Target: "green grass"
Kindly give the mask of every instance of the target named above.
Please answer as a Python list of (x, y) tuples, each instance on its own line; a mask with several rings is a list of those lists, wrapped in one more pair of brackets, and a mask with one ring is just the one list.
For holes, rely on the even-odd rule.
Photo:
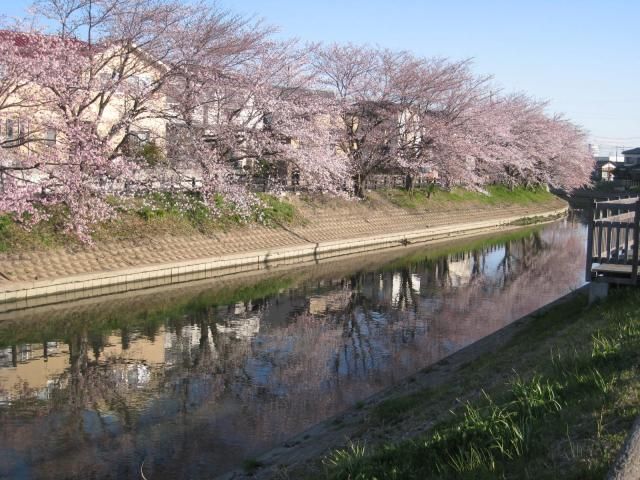
[(261, 193), (257, 195), (258, 201), (248, 215), (241, 214), (233, 204), (225, 201), (220, 197), (215, 200), (216, 214), (207, 206), (198, 195), (184, 194), (155, 193), (146, 197), (137, 199), (132, 203), (119, 206), (121, 213), (133, 212), (140, 218), (148, 222), (165, 219), (187, 222), (194, 229), (204, 232), (221, 227), (251, 223), (257, 223), (269, 225), (292, 223), (296, 216), (295, 207), (285, 199), (279, 198), (273, 195)]
[(389, 399), (379, 403), (372, 409), (371, 414), (375, 421), (383, 423), (393, 423), (399, 420), (409, 411), (418, 407), (430, 396), (431, 392), (422, 391), (418, 393), (409, 395), (401, 396)]
[(192, 228), (203, 233), (220, 228), (251, 223), (257, 223), (271, 225), (293, 222), (296, 213), (294, 206), (287, 201), (268, 194), (258, 194), (258, 201), (248, 215), (239, 212), (235, 205), (225, 201), (220, 197), (216, 198), (215, 203), (216, 212), (212, 211), (197, 194), (181, 194), (155, 193), (146, 197), (138, 199), (132, 204), (125, 204), (120, 207), (121, 213), (133, 212), (140, 218), (147, 222), (162, 220), (173, 222), (185, 222)]
[(463, 252), (469, 252), (480, 251), (510, 242), (518, 241), (530, 238), (535, 235), (538, 235), (541, 230), (542, 226), (536, 226), (533, 224), (522, 225), (527, 228), (518, 229), (511, 232), (498, 235), (486, 235), (479, 238), (473, 239), (448, 240), (439, 244), (432, 245), (428, 250), (422, 250), (410, 255), (405, 256), (384, 266), (382, 270), (395, 270), (417, 262), (430, 261), (434, 261), (442, 257)]
[(256, 220), (264, 224), (269, 226), (293, 223), (298, 217), (295, 207), (290, 203), (284, 199), (276, 197), (272, 195), (264, 194), (257, 194), (262, 204), (260, 205), (255, 213)]
[(522, 187), (511, 189), (501, 185), (487, 186), (487, 193), (476, 192), (459, 188), (455, 188), (449, 191), (439, 188), (434, 191), (423, 189), (416, 189), (412, 191), (397, 189), (390, 189), (381, 191), (391, 202), (403, 208), (412, 209), (422, 208), (434, 204), (439, 205), (443, 203), (468, 203), (484, 205), (515, 204), (521, 205), (547, 202), (555, 197), (544, 188), (526, 188)]
[[(159, 235), (210, 235), (222, 230), (227, 230), (249, 224), (258, 224), (275, 227), (293, 224), (303, 224), (305, 220), (287, 199), (268, 194), (257, 194), (258, 202), (248, 214), (240, 214), (233, 204), (223, 201), (221, 197), (215, 202), (216, 212), (212, 212), (196, 194), (153, 193), (144, 197), (124, 200), (111, 199), (110, 202), (117, 212), (114, 218), (96, 225), (92, 234), (93, 240), (97, 242), (120, 240), (141, 240)], [(447, 191), (433, 187), (429, 189), (417, 189), (411, 192), (399, 189), (381, 190), (382, 196), (398, 206), (408, 209), (428, 208), (439, 209), (451, 207), (458, 208), (463, 204), (476, 205), (522, 204), (547, 202), (553, 199), (553, 195), (542, 189), (526, 189), (522, 188), (511, 190), (502, 186), (490, 186), (487, 194), (460, 189)], [(42, 250), (54, 247), (76, 247), (80, 245), (78, 240), (64, 231), (63, 212), (54, 212), (51, 218), (27, 230), (6, 215), (0, 215), (0, 252), (15, 253), (32, 250)]]
[(54, 215), (50, 219), (28, 228), (18, 224), (8, 215), (0, 215), (0, 253), (28, 250), (50, 248), (65, 245), (78, 244), (78, 241), (74, 239), (63, 231), (59, 217)]
[(262, 466), (262, 463), (257, 460), (253, 458), (248, 458), (250, 459), (245, 459), (242, 463), (243, 470), (248, 474), (252, 474), (253, 473)]
[[(201, 234), (206, 235), (248, 224), (259, 224), (269, 226), (285, 225), (302, 221), (294, 206), (285, 199), (266, 194), (258, 194), (258, 202), (248, 216), (239, 214), (233, 205), (224, 202), (220, 199), (216, 202), (217, 214), (212, 212), (197, 195), (183, 194), (155, 193), (142, 198), (124, 201), (111, 198), (110, 202), (117, 212), (114, 218), (96, 225), (92, 237), (94, 241), (129, 240), (138, 240), (159, 235), (190, 235)], [(64, 231), (63, 215), (54, 213), (50, 218), (28, 229), (18, 224), (7, 215), (0, 215), (0, 252), (13, 253), (59, 247), (79, 246), (81, 242)]]
[(452, 479), (590, 479), (603, 478), (640, 408), (640, 293), (633, 290), (616, 292), (603, 304), (585, 309), (583, 297), (559, 306), (533, 320), (529, 326), (500, 350), (484, 356), (459, 371), (452, 386), (434, 391), (427, 390), (387, 400), (373, 409), (369, 429), (377, 423), (409, 421), (418, 413), (447, 398), (453, 406), (460, 390), (478, 389), (481, 393), (463, 402), (438, 421), (433, 428), (408, 440), (370, 446), (356, 443), (334, 452), (325, 458), (326, 479), (418, 479), (429, 478)]
[(526, 188), (522, 187), (511, 189), (501, 185), (494, 185), (487, 188), (489, 196), (483, 196), (484, 203), (491, 204), (511, 203), (518, 204), (544, 203), (554, 198), (554, 195), (544, 188)]

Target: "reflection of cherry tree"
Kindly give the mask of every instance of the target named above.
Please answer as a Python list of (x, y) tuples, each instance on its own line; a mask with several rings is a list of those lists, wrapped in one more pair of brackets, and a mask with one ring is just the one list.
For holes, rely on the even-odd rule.
[(523, 238), (516, 242), (507, 242), (504, 246), (504, 255), (498, 266), (497, 272), (501, 274), (501, 285), (506, 285), (511, 279), (517, 277), (522, 272), (534, 266), (537, 262), (536, 258), (543, 249), (547, 248), (541, 236), (539, 231), (533, 231), (531, 235)]
[[(96, 454), (95, 448), (115, 448), (115, 455), (125, 455), (131, 439), (131, 429), (135, 421), (139, 392), (126, 388), (126, 370), (129, 365), (114, 362), (102, 363), (91, 352), (104, 348), (98, 336), (85, 331), (67, 339), (69, 350), (69, 368), (60, 376), (54, 380), (51, 396), (46, 405), (37, 404), (21, 415), (28, 414), (32, 416), (30, 424), (3, 424), (3, 435), (18, 439), (14, 445), (17, 450), (28, 449), (34, 453), (32, 461), (35, 477), (47, 477), (64, 478), (80, 475), (87, 468), (100, 475), (106, 475), (113, 467), (105, 457)], [(107, 440), (114, 434), (114, 418), (118, 418), (119, 441), (116, 446)], [(54, 436), (33, 434), (40, 431), (55, 432)], [(47, 414), (55, 411), (53, 417)]]
[[(388, 382), (389, 377), (395, 378), (408, 374), (417, 365), (428, 364), (455, 348), (494, 330), (514, 317), (514, 308), (523, 313), (536, 301), (524, 302), (521, 296), (523, 286), (537, 289), (544, 295), (557, 295), (557, 287), (546, 283), (549, 274), (558, 277), (557, 272), (566, 272), (558, 284), (573, 284), (577, 279), (574, 254), (555, 257), (548, 251), (539, 249), (549, 241), (539, 237), (511, 243), (507, 254), (512, 257), (508, 273), (513, 281), (506, 286), (503, 277), (490, 270), (486, 258), (493, 248), (472, 252), (471, 274), (466, 285), (451, 287), (447, 262), (439, 259), (436, 270), (429, 260), (394, 272), (360, 273), (352, 276), (332, 293), (331, 303), (339, 308), (327, 308), (324, 312), (293, 314), (286, 326), (261, 332), (259, 344), (246, 339), (242, 349), (236, 347), (234, 356), (225, 356), (227, 373), (233, 363), (241, 374), (243, 388), (239, 391), (240, 399), (247, 403), (258, 402), (248, 415), (257, 438), (264, 438), (282, 431), (296, 431), (362, 396), (364, 392), (373, 392)], [(415, 283), (418, 278), (427, 290), (434, 270), (438, 272), (438, 308), (434, 313), (432, 296), (423, 294)], [(581, 245), (581, 238), (553, 240), (554, 246), (563, 245), (562, 252), (570, 252)], [(492, 253), (505, 255), (505, 248)], [(336, 302), (336, 292), (343, 301)], [(319, 385), (324, 394), (318, 396)]]
[[(455, 322), (438, 322), (437, 325), (441, 328), (437, 335), (451, 343), (454, 349), (469, 343), (472, 338), (490, 333), (505, 325), (512, 319), (517, 318), (552, 300), (558, 296), (558, 286), (573, 287), (580, 283), (580, 270), (579, 265), (584, 249), (584, 239), (581, 234), (564, 235), (559, 228), (549, 230), (542, 236), (532, 236), (525, 242), (513, 242), (510, 249), (511, 261), (511, 270), (507, 272), (509, 282), (505, 282), (505, 271), (500, 268), (492, 283), (487, 281), (472, 284), (467, 288), (457, 293), (455, 297), (443, 302), (443, 308), (437, 313), (443, 318), (456, 318)], [(493, 289), (492, 293), (487, 299), (487, 289)], [(554, 247), (543, 248), (546, 243)]]

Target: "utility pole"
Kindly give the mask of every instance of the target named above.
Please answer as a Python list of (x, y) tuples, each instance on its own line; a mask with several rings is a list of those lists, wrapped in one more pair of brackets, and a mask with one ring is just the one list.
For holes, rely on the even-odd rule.
[(621, 151), (623, 151), (625, 147), (623, 146), (615, 146), (615, 156), (616, 164), (618, 161), (618, 150), (620, 147)]

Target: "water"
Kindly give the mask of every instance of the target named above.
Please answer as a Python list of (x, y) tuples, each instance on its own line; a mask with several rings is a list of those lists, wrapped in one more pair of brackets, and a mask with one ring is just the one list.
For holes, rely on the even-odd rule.
[(565, 220), (503, 240), (475, 241), (471, 245), (442, 246), (339, 259), (309, 268), (273, 272), (267, 276), (230, 279), (129, 297), (115, 297), (14, 314), (0, 322), (0, 477), (13, 479), (104, 478), (140, 478), (141, 463), (148, 479), (210, 478), (237, 466), (245, 460), (494, 331), (582, 284), (585, 236), (583, 227)]

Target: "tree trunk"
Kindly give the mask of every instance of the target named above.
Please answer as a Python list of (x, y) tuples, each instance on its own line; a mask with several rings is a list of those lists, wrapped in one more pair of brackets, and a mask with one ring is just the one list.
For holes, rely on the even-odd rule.
[(414, 181), (413, 177), (411, 174), (407, 174), (405, 178), (405, 189), (408, 191), (413, 191)]
[(365, 185), (366, 177), (363, 177), (361, 174), (357, 174), (354, 178), (354, 194), (358, 197), (360, 198), (364, 198), (365, 194)]

